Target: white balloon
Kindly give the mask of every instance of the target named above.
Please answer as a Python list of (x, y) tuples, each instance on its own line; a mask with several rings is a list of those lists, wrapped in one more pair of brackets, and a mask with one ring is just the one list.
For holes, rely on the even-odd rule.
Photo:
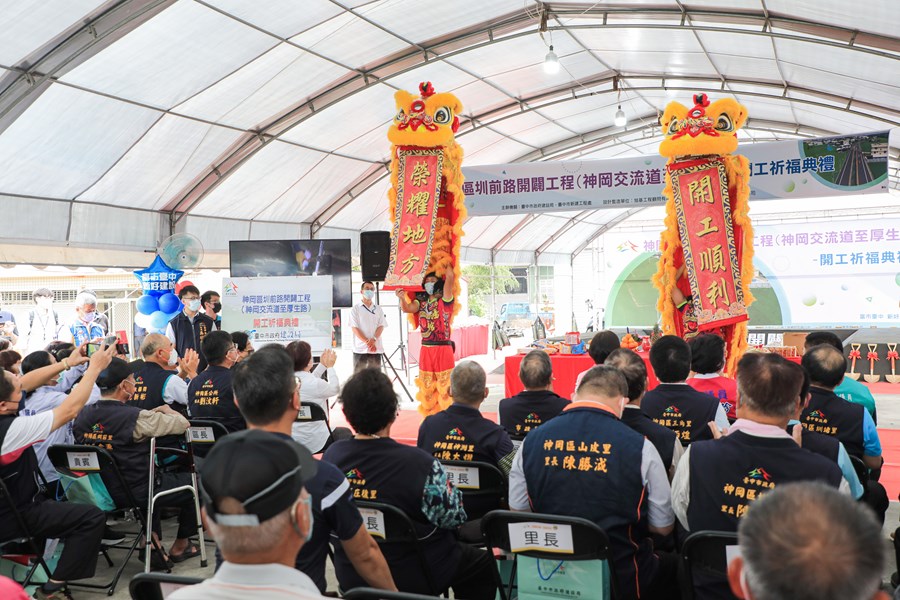
[(150, 320), (150, 315), (147, 315), (139, 313), (135, 315), (134, 322), (135, 324), (144, 329), (149, 329), (150, 325), (151, 325)]

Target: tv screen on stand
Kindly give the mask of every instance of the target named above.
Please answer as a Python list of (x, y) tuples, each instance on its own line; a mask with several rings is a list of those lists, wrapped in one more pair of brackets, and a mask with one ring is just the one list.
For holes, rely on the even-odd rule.
[(351, 244), (349, 239), (311, 239), (309, 240), (254, 240), (230, 242), (230, 271), (232, 277), (303, 276), (329, 275), (333, 276), (333, 308), (348, 308), (352, 306), (351, 274)]

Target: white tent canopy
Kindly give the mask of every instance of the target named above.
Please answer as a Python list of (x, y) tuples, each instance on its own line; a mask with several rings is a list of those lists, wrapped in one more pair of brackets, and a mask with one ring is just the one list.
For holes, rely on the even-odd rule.
[[(439, 91), (453, 91), (465, 106), (458, 138), (466, 153), (465, 165), (654, 154), (660, 140), (656, 116), (673, 96), (688, 104), (692, 93), (705, 90), (711, 97), (732, 96), (748, 107), (750, 115), (741, 143), (879, 130), (900, 126), (900, 18), (892, 0), (874, 0), (858, 5), (834, 0), (645, 0), (549, 3), (515, 0), (424, 2), (409, 0), (123, 0), (0, 0), (0, 201), (6, 222), (0, 242), (4, 262), (113, 266), (146, 265), (146, 253), (174, 231), (197, 234), (207, 251), (206, 266), (225, 266), (228, 240), (317, 236), (357, 238), (358, 231), (387, 228), (387, 129), (394, 112), (392, 93), (429, 79)], [(584, 212), (473, 218), (466, 224), (465, 259), (531, 263), (535, 256), (566, 261), (611, 227), (645, 218), (634, 210), (610, 209)], [(897, 214), (896, 199), (881, 194), (863, 201), (871, 210)], [(562, 67), (556, 75), (545, 74), (542, 64), (551, 42)], [(619, 104), (630, 119), (625, 128), (612, 125)]]

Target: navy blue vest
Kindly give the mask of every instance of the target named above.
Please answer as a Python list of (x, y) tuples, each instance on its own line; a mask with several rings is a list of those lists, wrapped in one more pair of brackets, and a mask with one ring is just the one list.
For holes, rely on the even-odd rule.
[(850, 455), (862, 458), (864, 453), (863, 423), (865, 407), (859, 404), (855, 404), (841, 398), (831, 391), (816, 387), (810, 387), (811, 398), (808, 406), (803, 412), (800, 419), (805, 428), (814, 432), (833, 436), (842, 442)]
[(193, 379), (188, 387), (187, 397), (191, 416), (195, 418), (219, 420), (231, 432), (246, 429), (246, 423), (238, 408), (235, 404), (232, 388), (232, 370), (221, 366), (210, 366)]
[(151, 410), (164, 404), (163, 394), (167, 379), (177, 376), (175, 371), (168, 370), (155, 363), (149, 362), (144, 362), (144, 366), (134, 375), (136, 384), (135, 391), (128, 405), (147, 410)]
[(534, 512), (586, 518), (598, 524), (609, 537), (619, 583), (619, 593), (622, 598), (639, 598), (636, 580), (643, 589), (651, 583), (658, 568), (658, 557), (654, 555), (647, 522), (648, 507), (641, 470), (644, 438), (616, 418), (612, 413), (599, 409), (578, 406), (570, 409), (530, 432), (523, 442), (522, 459), (528, 493)]
[[(432, 566), (432, 575), (436, 586), (441, 590), (446, 589), (456, 572), (461, 552), (452, 531), (437, 528), (429, 523), (422, 511), (422, 501), (425, 482), (432, 470), (434, 459), (420, 449), (402, 445), (389, 438), (369, 440), (348, 439), (331, 444), (322, 459), (336, 465), (348, 478), (355, 498), (390, 504), (403, 510), (414, 523), (426, 557), (426, 563)], [(432, 593), (421, 573), (419, 558), (407, 547), (385, 544), (381, 548), (396, 584), (401, 591), (426, 594)], [(367, 585), (357, 574), (341, 546), (337, 544), (334, 561), (336, 574), (342, 588), (347, 589)]]
[(674, 447), (677, 436), (675, 432), (653, 421), (641, 409), (625, 408), (621, 418), (622, 422), (651, 441), (658, 452), (667, 471), (671, 468), (674, 452)]
[[(133, 438), (134, 430), (141, 409), (113, 400), (101, 400), (93, 404), (87, 405), (74, 420), (74, 432), (76, 443), (103, 447), (111, 453), (117, 464), (121, 473), (139, 506), (145, 506), (148, 499), (149, 453), (150, 441), (135, 442)], [(106, 472), (102, 473), (104, 483), (117, 506), (128, 506), (127, 495), (115, 477)]]
[(182, 311), (168, 323), (172, 326), (175, 337), (175, 346), (179, 356), (183, 357), (186, 349), (193, 349), (199, 354), (200, 360), (198, 368), (198, 372), (205, 370), (208, 363), (202, 351), (201, 343), (208, 333), (215, 329), (215, 321), (203, 313), (197, 313), (192, 322)]
[(641, 408), (653, 421), (675, 431), (684, 445), (688, 445), (694, 441), (707, 440), (713, 437), (707, 424), (714, 421), (720, 404), (716, 399), (685, 384), (667, 384), (663, 383), (645, 394), (641, 402)]
[[(38, 460), (32, 445), (18, 451), (19, 455), (10, 463), (0, 466), (0, 475), (10, 494), (13, 504), (20, 509), (32, 504), (40, 492), (37, 484)], [(6, 501), (0, 501), (0, 530), (6, 534), (14, 531), (18, 534), (17, 528)], [(0, 416), (0, 448), (9, 429), (17, 417), (13, 415)]]
[[(837, 438), (803, 428), (802, 433), (802, 447), (807, 450), (825, 457), (832, 461), (837, 462), (839, 455), (840, 442)], [(792, 434), (792, 427), (788, 425), (787, 433)]]
[(551, 391), (530, 391), (526, 390), (512, 397), (503, 399), (499, 402), (499, 411), (500, 423), (510, 435), (523, 436), (533, 429), (548, 421), (562, 412), (565, 407), (570, 404), (570, 400), (564, 398)]

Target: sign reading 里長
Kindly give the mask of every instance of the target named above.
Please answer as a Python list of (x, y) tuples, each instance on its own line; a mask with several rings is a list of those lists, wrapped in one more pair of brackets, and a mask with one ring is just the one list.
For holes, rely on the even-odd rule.
[(687, 275), (691, 288), (694, 309), (700, 329), (707, 329), (713, 326), (725, 326), (749, 319), (744, 303), (730, 208), (725, 165), (719, 158), (679, 161), (669, 165), (677, 219)]
[(295, 340), (303, 340), (309, 343), (314, 352), (320, 352), (332, 346), (332, 276), (322, 276), (313, 277), (298, 277), (294, 276), (241, 278), (223, 278), (223, 322), (227, 322), (230, 331), (247, 331), (254, 346), (272, 343), (286, 344)]
[(508, 528), (511, 552), (539, 551), (566, 554), (574, 554), (574, 548), (571, 525), (542, 523), (538, 522), (525, 522), (521, 523), (509, 523)]
[(480, 484), (479, 471), (477, 467), (471, 467), (444, 465), (444, 469), (447, 474), (447, 480), (458, 488), (463, 489), (480, 489)]
[(391, 240), (391, 256), (385, 286), (420, 289), (429, 265), (441, 191), (441, 172), (443, 165), (443, 153), (441, 149), (415, 149), (399, 149), (398, 154), (399, 162), (396, 203)]
[(375, 509), (364, 508), (360, 507), (359, 512), (363, 520), (367, 532), (374, 537), (385, 539), (386, 535), (384, 515), (382, 511)]

